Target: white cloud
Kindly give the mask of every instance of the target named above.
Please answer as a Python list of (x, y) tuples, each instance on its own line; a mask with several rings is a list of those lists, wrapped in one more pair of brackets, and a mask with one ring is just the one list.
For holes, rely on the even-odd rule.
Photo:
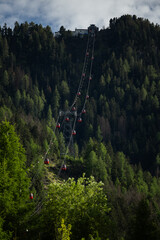
[(101, 28), (104, 26), (108, 27), (110, 19), (114, 17), (118, 18), (123, 15), (126, 14), (136, 15), (138, 17), (148, 18), (151, 22), (160, 24), (160, 19), (159, 15), (160, 5), (159, 0), (118, 0), (0, 0), (0, 25), (2, 26), (6, 22), (8, 26), (14, 27), (14, 21), (18, 21), (19, 23), (27, 21), (29, 22), (33, 21), (37, 23), (41, 23), (43, 25), (50, 25), (54, 31), (58, 30), (62, 24), (66, 29), (73, 30), (75, 27), (80, 28), (86, 28), (92, 23), (94, 23)]

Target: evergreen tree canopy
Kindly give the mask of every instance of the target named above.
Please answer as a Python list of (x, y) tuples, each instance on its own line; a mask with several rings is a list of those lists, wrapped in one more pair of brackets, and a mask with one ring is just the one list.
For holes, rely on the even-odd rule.
[(15, 131), (15, 127), (11, 125), (6, 121), (0, 124), (0, 215), (3, 220), (4, 229), (11, 233), (12, 232), (16, 233), (17, 224), (18, 224), (22, 221), (24, 216), (24, 212), (23, 212), (26, 207), (26, 203), (29, 199), (29, 179), (27, 176), (25, 162), (26, 164), (26, 160), (25, 151), (20, 142), (20, 140)]

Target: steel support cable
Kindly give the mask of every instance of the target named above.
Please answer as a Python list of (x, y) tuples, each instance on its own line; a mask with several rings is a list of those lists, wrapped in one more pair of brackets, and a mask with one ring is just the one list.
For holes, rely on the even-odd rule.
[(63, 128), (64, 123), (67, 116), (72, 115), (71, 112), (71, 110), (66, 111), (65, 113), (62, 111), (59, 112), (59, 115), (60, 117), (63, 116), (63, 119), (61, 124), (60, 129)]
[(93, 40), (92, 51), (91, 61), (90, 65), (89, 78), (87, 90), (87, 94), (86, 95), (88, 94), (90, 85), (90, 82), (92, 74), (93, 60), (94, 50), (95, 38), (95, 36)]
[(61, 166), (57, 175), (57, 177), (59, 177), (62, 169), (62, 167), (66, 160), (66, 157), (68, 153), (71, 142), (71, 141), (73, 137), (72, 133), (75, 128), (77, 118), (77, 114), (76, 114), (72, 128), (72, 130), (70, 136), (69, 142), (67, 146), (66, 147), (66, 151), (64, 155), (64, 159), (61, 164)]
[[(89, 48), (90, 38), (92, 38), (89, 34), (88, 37), (87, 45), (84, 62), (82, 72), (80, 81), (77, 93), (81, 90), (83, 86), (83, 83), (85, 79), (85, 75), (84, 77), (83, 74), (86, 74), (88, 63), (88, 58)], [(93, 60), (94, 48), (95, 39), (95, 35), (94, 33), (94, 37), (92, 45), (92, 54), (90, 68), (89, 75), (89, 79), (88, 83), (87, 90), (86, 94), (88, 94), (90, 85), (90, 79), (92, 71)], [(72, 133), (71, 131), (70, 139), (68, 145), (67, 145), (64, 159), (61, 164), (61, 166), (57, 175), (57, 178), (60, 174), (62, 169), (62, 167), (66, 160), (67, 153), (68, 153), (72, 138), (73, 138)], [(33, 216), (38, 213), (41, 209), (43, 205), (44, 201), (44, 198), (42, 198), (42, 200), (37, 204), (36, 209), (32, 215), (30, 216)], [(53, 138), (53, 136), (50, 141), (49, 147), (46, 153), (45, 154), (45, 159), (50, 149), (51, 143), (52, 145)], [(73, 103), (70, 108), (72, 108), (75, 104), (76, 103), (78, 98), (77, 94), (76, 94), (75, 98), (73, 102)], [(74, 125), (73, 123), (72, 132), (75, 128), (77, 117), (77, 113), (76, 116), (74, 120)], [(84, 109), (85, 108), (86, 100), (85, 98), (85, 101), (82, 109)], [(59, 115), (56, 124), (56, 126), (59, 120), (60, 114)], [(62, 124), (63, 125), (65, 119), (65, 115)]]
[[(88, 95), (90, 86), (91, 77), (93, 64), (93, 60), (94, 50), (95, 41), (95, 37), (94, 35), (92, 46), (92, 53), (90, 67), (89, 73), (88, 84), (86, 93), (86, 97)], [(82, 113), (82, 112), (85, 108), (86, 102), (87, 102), (87, 98), (85, 98), (85, 99), (82, 110), (81, 109), (80, 117)]]
[(84, 62), (81, 75), (81, 79), (78, 89), (77, 93), (78, 92), (79, 92), (83, 84), (83, 83), (85, 76), (83, 78), (83, 74), (87, 73), (86, 72), (87, 65), (88, 61), (88, 55), (87, 54), (89, 50), (88, 51), (89, 47), (89, 43), (90, 39), (88, 35), (88, 38), (87, 45), (86, 49)]
[[(34, 209), (34, 212), (29, 216), (32, 217), (38, 214), (42, 208), (44, 204), (46, 194), (44, 195), (43, 196), (43, 197), (36, 205)], [(62, 170), (62, 167), (66, 160), (66, 158), (70, 144), (72, 136), (73, 138), (72, 134), (73, 133), (71, 133), (69, 142), (66, 148), (65, 154), (64, 155), (64, 159), (61, 163), (61, 164), (58, 174), (57, 173), (56, 177), (57, 179), (60, 175)], [(75, 124), (76, 120), (76, 119), (75, 117), (74, 125), (72, 129), (74, 129)]]
[[(41, 158), (45, 160), (50, 149), (52, 144), (54, 135), (51, 136), (53, 137), (51, 137), (49, 145), (47, 150), (44, 155), (45, 156)], [(38, 175), (38, 171), (37, 170), (33, 176), (32, 180), (31, 181), (32, 185), (31, 183), (30, 190), (32, 188), (36, 179)], [(55, 134), (57, 124), (58, 124), (59, 119), (59, 115), (56, 122), (55, 130), (54, 128), (54, 132)], [(39, 164), (39, 160), (34, 167), (35, 168), (37, 168)]]
[[(41, 208), (42, 208), (44, 200), (44, 194), (42, 200), (37, 203), (35, 207), (35, 211), (30, 215), (31, 217), (35, 215), (37, 213), (38, 213)], [(44, 157), (41, 158), (46, 159), (48, 153), (53, 142), (53, 139), (54, 135), (52, 135), (52, 138), (50, 140), (49, 146), (46, 152), (45, 153)], [(32, 182), (32, 184), (30, 188), (32, 188), (36, 179), (37, 179), (38, 173), (38, 171), (35, 172), (37, 173), (35, 173), (31, 182)], [(59, 114), (56, 122), (56, 125), (54, 131), (55, 134), (57, 124), (58, 124), (59, 119), (60, 115)], [(34, 167), (38, 166), (39, 162), (40, 161), (38, 161)]]
[(76, 112), (67, 111), (65, 112), (61, 111), (60, 115), (63, 116), (62, 124), (61, 125), (60, 129), (62, 129), (63, 135), (65, 139), (65, 143), (67, 140), (66, 141), (68, 133), (69, 130), (67, 130), (68, 128), (66, 126), (66, 122), (67, 120), (66, 119), (68, 118), (68, 122), (70, 123), (73, 117), (73, 114), (74, 116)]
[[(85, 72), (86, 73), (88, 62), (88, 58), (87, 53), (89, 53), (89, 49), (90, 39), (92, 39), (92, 37), (88, 36), (87, 46), (86, 50), (84, 63), (83, 66), (82, 74)], [(53, 140), (53, 136), (54, 138), (53, 134), (52, 137), (50, 141), (49, 146), (44, 156), (44, 160), (46, 158), (49, 151), (51, 147)], [(81, 88), (85, 77), (84, 76), (83, 78), (81, 74), (81, 80), (79, 86), (78, 90), (79, 92)], [(93, 61), (92, 57), (91, 60), (91, 62), (89, 74), (89, 78), (91, 76)], [(92, 46), (92, 56), (93, 58), (94, 50), (94, 46), (95, 38), (95, 34), (94, 36)], [(67, 147), (65, 156), (67, 154), (68, 148), (70, 145), (72, 137), (73, 137), (72, 134), (71, 134), (68, 146)], [(60, 113), (59, 113), (56, 123), (56, 124), (54, 132), (55, 134), (56, 128), (56, 127), (58, 123), (60, 117)], [(87, 93), (85, 94), (88, 94), (90, 85), (90, 79), (88, 82)], [(39, 173), (36, 173), (33, 178), (32, 180), (32, 184), (33, 183), (38, 174)], [(72, 131), (74, 130), (77, 117), (77, 115), (74, 122), (74, 125), (72, 129)], [(62, 128), (66, 116), (64, 115), (63, 121), (61, 127), (59, 128)], [(86, 103), (86, 98), (82, 109), (82, 111), (85, 107)], [(77, 94), (75, 98), (77, 101), (77, 96), (78, 98)], [(72, 105), (73, 106), (75, 103), (72, 104)], [(39, 163), (38, 161), (37, 165)], [(63, 161), (62, 164), (63, 166)], [(60, 170), (61, 172), (61, 169)]]
[(77, 92), (73, 102), (70, 108), (70, 111), (75, 104), (78, 98), (77, 93), (80, 92), (81, 87), (83, 84), (84, 78), (86, 77), (83, 76), (86, 64), (86, 62), (88, 59), (88, 58), (87, 54), (89, 45), (90, 37), (88, 34), (87, 46), (86, 49), (85, 56), (83, 64), (82, 73), (81, 71), (81, 76)]
[[(87, 67), (88, 63), (88, 55), (87, 55), (89, 51), (90, 36), (88, 35), (87, 47), (86, 48), (85, 57), (83, 65), (81, 77), (77, 93), (81, 90), (85, 78), (84, 74), (86, 74)], [(44, 203), (44, 194), (42, 198), (37, 204), (36, 204), (34, 212), (29, 216), (32, 217), (37, 214), (38, 214), (40, 210), (41, 210)], [(71, 141), (73, 137), (71, 132), (70, 138), (67, 146), (66, 149), (64, 160), (62, 161), (61, 166), (58, 173), (57, 178), (60, 175), (62, 168), (63, 165), (66, 160), (66, 158), (71, 142)], [(49, 146), (46, 152), (45, 153), (44, 157), (41, 158), (47, 159), (46, 158), (47, 156), (51, 146), (53, 142), (53, 138), (54, 136), (52, 134), (52, 138), (50, 140)], [(32, 184), (30, 188), (33, 187), (33, 184), (38, 175), (38, 172), (36, 172), (33, 177), (32, 182)], [(70, 108), (72, 108), (75, 104), (76, 103), (78, 98), (77, 94), (76, 94), (75, 98), (73, 102), (73, 103)], [(76, 121), (77, 117), (77, 113), (76, 116), (74, 120), (74, 125), (73, 123), (72, 132), (75, 128)], [(54, 132), (55, 134), (57, 124), (58, 124), (60, 116), (60, 112), (59, 114), (56, 123), (55, 129)], [(60, 125), (60, 129), (63, 125), (65, 119), (65, 115), (61, 127)], [(39, 160), (36, 165), (37, 167), (39, 162)]]
[(40, 210), (41, 210), (44, 203), (44, 199), (40, 201), (36, 206), (34, 212), (29, 216), (32, 217), (37, 214), (38, 214)]
[(87, 89), (86, 96), (88, 95), (89, 91), (90, 83), (92, 75), (93, 59), (94, 53), (94, 52), (95, 38), (95, 36), (93, 40), (92, 51), (91, 61), (90, 65), (89, 78)]
[(85, 81), (87, 69), (88, 63), (88, 56), (85, 63), (84, 71), (83, 72), (84, 76), (82, 78), (81, 85), (79, 85), (79, 90), (78, 88), (77, 94), (79, 91), (80, 93), (83, 86), (84, 81)]

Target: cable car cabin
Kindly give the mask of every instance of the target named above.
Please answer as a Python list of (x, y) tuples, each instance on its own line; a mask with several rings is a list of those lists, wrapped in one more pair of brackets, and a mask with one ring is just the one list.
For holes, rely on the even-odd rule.
[(61, 169), (62, 171), (66, 171), (67, 167), (66, 168), (66, 164), (63, 164), (62, 168)]
[(56, 126), (56, 128), (60, 128), (60, 124), (59, 122)]
[(76, 108), (74, 107), (72, 107), (72, 111), (76, 111)]
[(72, 132), (72, 135), (76, 135), (76, 131), (74, 129)]
[(84, 110), (83, 108), (82, 113), (85, 114), (86, 112), (85, 108)]
[(82, 118), (78, 118), (77, 122), (78, 121), (80, 124), (82, 122)]
[(30, 193), (30, 199), (33, 199), (33, 193)]
[(49, 159), (47, 157), (44, 161), (44, 164), (49, 164)]
[(66, 117), (65, 120), (67, 122), (69, 122), (69, 117)]
[(81, 92), (79, 92), (78, 91), (77, 96), (80, 96), (81, 94)]
[(86, 95), (86, 99), (89, 99), (89, 95)]

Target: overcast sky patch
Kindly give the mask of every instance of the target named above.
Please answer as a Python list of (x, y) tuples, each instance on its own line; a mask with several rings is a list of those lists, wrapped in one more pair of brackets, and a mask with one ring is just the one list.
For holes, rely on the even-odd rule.
[(8, 27), (14, 27), (15, 20), (20, 24), (26, 21), (29, 22), (33, 21), (34, 22), (40, 24), (40, 23), (44, 26), (48, 25), (52, 27), (53, 32), (58, 31), (62, 25), (67, 29), (73, 30), (76, 28), (86, 28), (93, 23), (97, 25), (100, 29), (104, 27), (109, 27), (109, 19), (116, 17), (118, 18), (125, 14), (137, 15), (135, 16), (140, 17), (147, 19), (155, 24), (160, 24), (160, 4), (159, 0), (118, 0), (64, 0), (0, 0), (0, 22), (1, 28), (6, 22)]

